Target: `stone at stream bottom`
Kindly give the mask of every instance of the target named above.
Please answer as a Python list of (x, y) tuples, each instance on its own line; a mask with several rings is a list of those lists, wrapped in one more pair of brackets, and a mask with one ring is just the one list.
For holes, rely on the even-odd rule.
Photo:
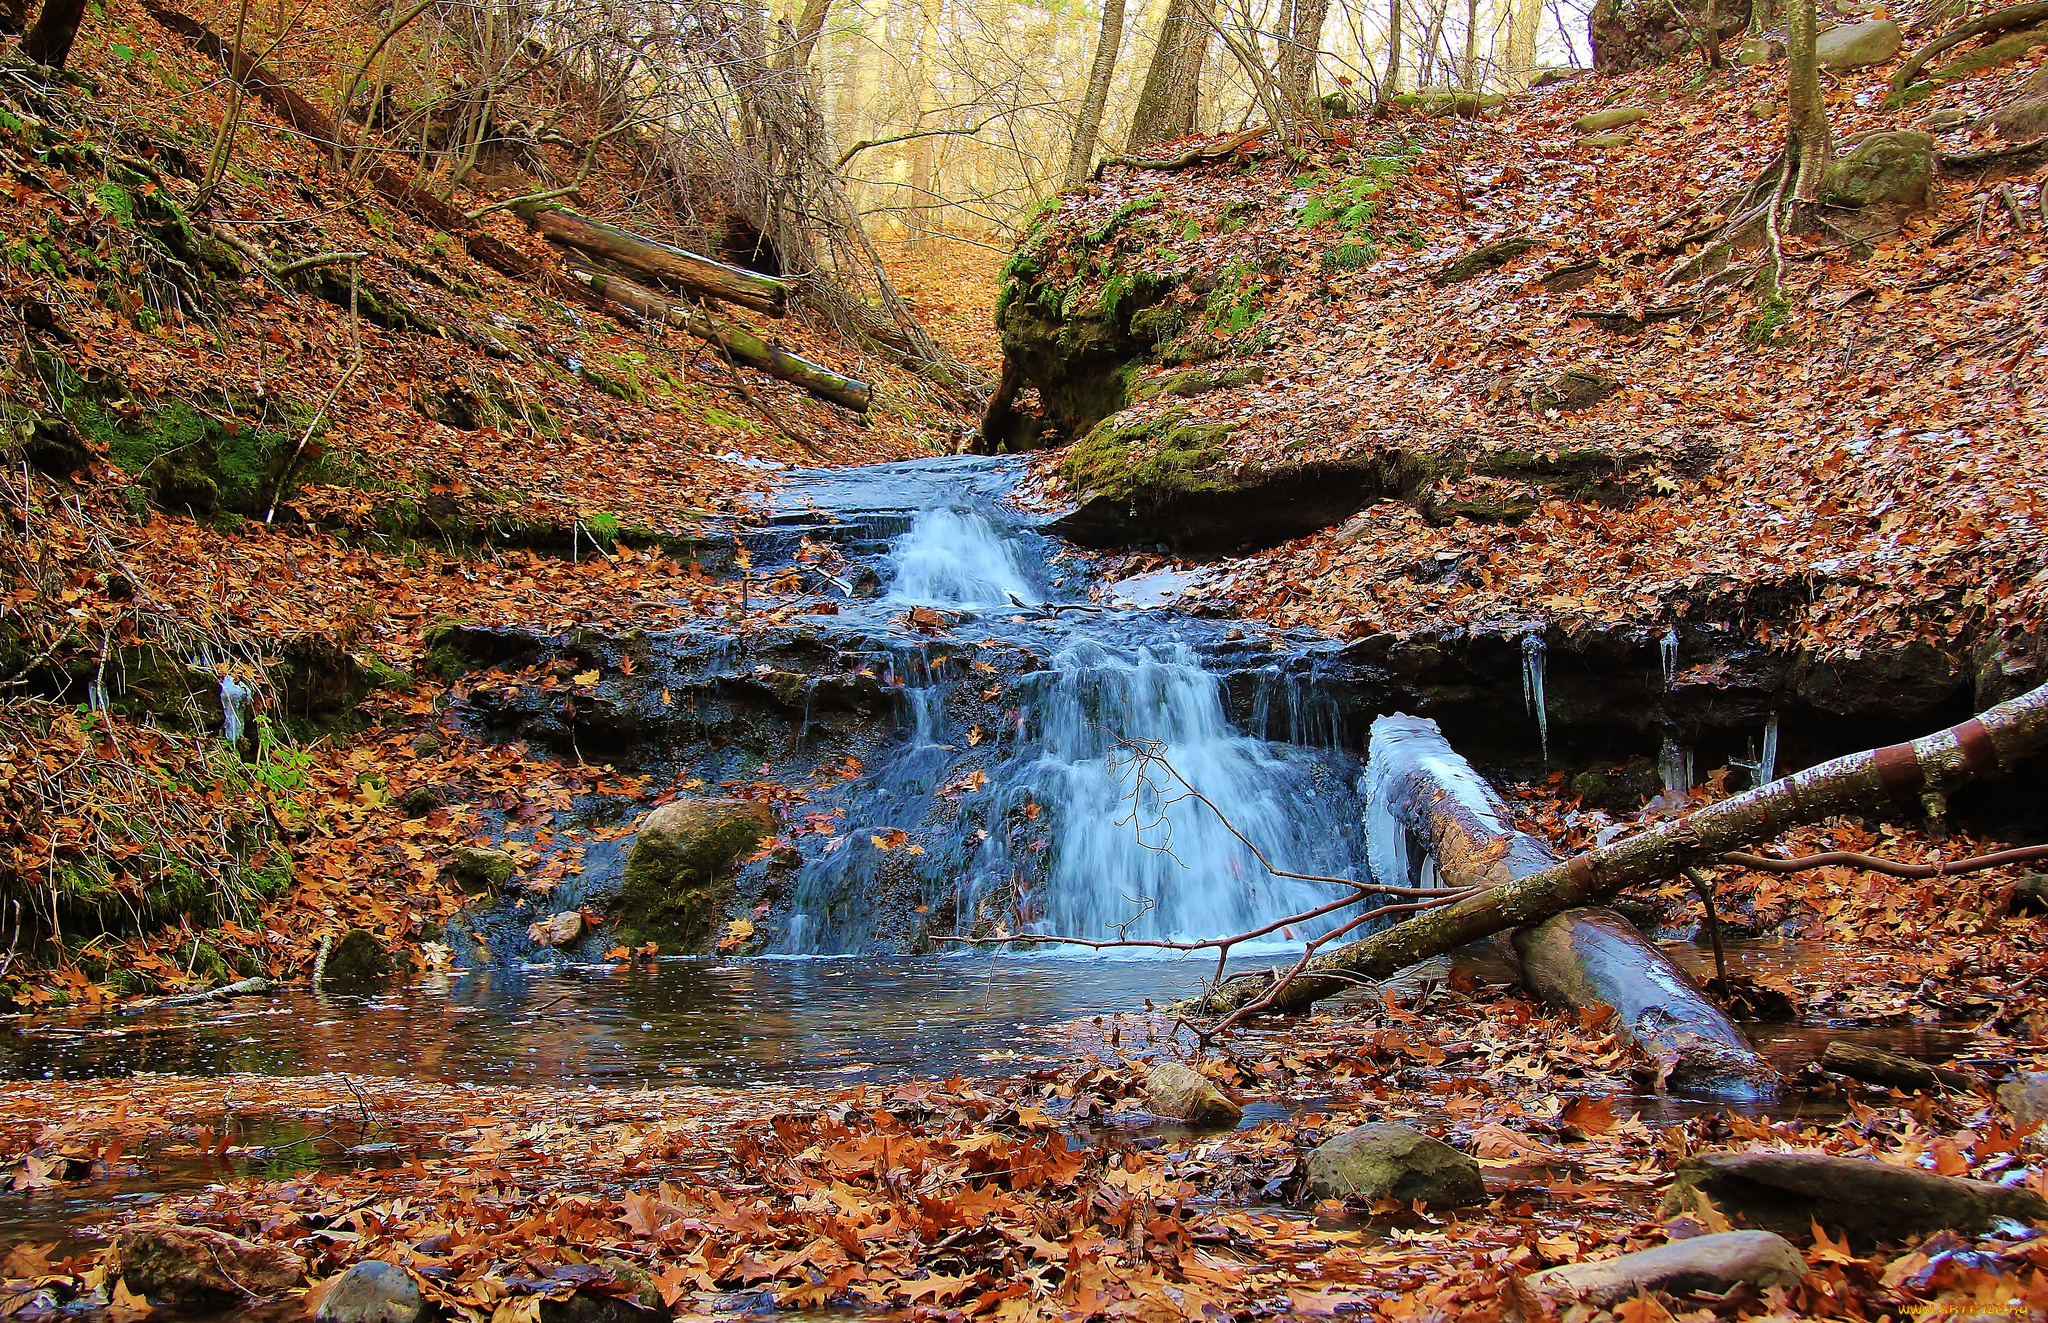
[(1147, 1078), (1145, 1092), (1150, 1109), (1157, 1114), (1183, 1120), (1193, 1125), (1218, 1127), (1233, 1126), (1242, 1118), (1242, 1108), (1223, 1094), (1212, 1081), (1181, 1062), (1168, 1060), (1154, 1063)]
[(1320, 1198), (1355, 1198), (1369, 1203), (1385, 1196), (1404, 1202), (1420, 1200), (1431, 1208), (1454, 1208), (1486, 1203), (1487, 1195), (1479, 1164), (1473, 1158), (1408, 1126), (1396, 1123), (1369, 1123), (1322, 1143), (1308, 1157), (1308, 1173), (1313, 1191)]
[(1565, 1265), (1537, 1273), (1528, 1280), (1529, 1287), (1550, 1306), (1581, 1303), (1602, 1309), (1646, 1291), (1676, 1292), (1702, 1290), (1719, 1294), (1741, 1282), (1760, 1288), (1795, 1285), (1806, 1274), (1806, 1264), (1799, 1250), (1783, 1237), (1769, 1231), (1734, 1231), (1672, 1242), (1656, 1248), (1603, 1261)]
[(2027, 1190), (1884, 1164), (1874, 1159), (1838, 1157), (1808, 1152), (1720, 1152), (1694, 1156), (1680, 1165), (1675, 1186), (1663, 1202), (1666, 1216), (1697, 1210), (1696, 1192), (1703, 1193), (1727, 1218), (1778, 1233), (1797, 1243), (1810, 1242), (1815, 1222), (1832, 1234), (1845, 1234), (1860, 1253), (1879, 1243), (1911, 1243), (1944, 1228), (1974, 1237), (2004, 1219), (2048, 1228), (2048, 1200)]
[(367, 1260), (351, 1266), (326, 1291), (316, 1316), (320, 1323), (420, 1323), (428, 1314), (428, 1305), (414, 1280), (402, 1269), (383, 1261)]
[(125, 1232), (116, 1243), (122, 1278), (128, 1290), (157, 1304), (178, 1307), (215, 1305), (280, 1294), (298, 1285), (305, 1273), (305, 1261), (286, 1247), (248, 1242), (209, 1228), (171, 1225), (156, 1225)]
[(467, 894), (486, 894), (502, 890), (511, 879), (517, 868), (517, 860), (506, 851), (487, 847), (463, 846), (455, 849), (441, 872)]

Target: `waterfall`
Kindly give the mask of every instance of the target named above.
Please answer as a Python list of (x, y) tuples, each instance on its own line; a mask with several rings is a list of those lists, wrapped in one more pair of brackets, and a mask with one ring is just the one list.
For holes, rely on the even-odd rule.
[(223, 713), (222, 739), (230, 744), (239, 743), (244, 727), (241, 705), (250, 695), (249, 688), (230, 674), (223, 676), (218, 690)]
[[(1363, 877), (1367, 866), (1354, 758), (1331, 747), (1268, 741), (1259, 734), (1336, 730), (1314, 682), (1265, 677), (1244, 700), (1250, 733), (1232, 723), (1223, 678), (1207, 669), (1195, 639), (1223, 636), (1222, 625), (1148, 613), (1066, 614), (1056, 623), (1036, 618), (1012, 628), (997, 610), (973, 627), (1015, 637), (1043, 662), (1009, 679), (1001, 695), (1002, 724), (987, 721), (988, 679), (962, 666), (926, 667), (911, 644), (892, 644), (905, 702), (897, 737), (848, 788), (834, 844), (807, 856), (791, 879), (792, 920), (776, 947), (800, 955), (849, 953), (926, 936), (1007, 933), (1196, 941), (1246, 930), (1344, 895), (1334, 885), (1273, 877), (1232, 826), (1282, 870), (1340, 877)], [(1044, 600), (1051, 571), (1028, 559), (1038, 543), (1012, 537), (978, 513), (944, 506), (923, 511), (889, 549), (889, 607), (988, 608)], [(1151, 748), (1210, 803), (1189, 796), (1161, 767), (1139, 768), (1120, 741)], [(1330, 926), (1327, 920), (1265, 940), (1267, 949), (1292, 945)]]
[(1014, 546), (1000, 539), (989, 521), (980, 514), (941, 506), (919, 513), (910, 531), (895, 543), (888, 558), (892, 573), (889, 598), (904, 605), (955, 608), (993, 608), (1009, 605), (1011, 596), (1028, 603), (1039, 601), (1040, 593), (1020, 567)]
[(1521, 645), (1523, 656), (1523, 682), (1526, 710), (1533, 709), (1537, 718), (1542, 759), (1547, 763), (1547, 707), (1544, 690), (1546, 646), (1538, 629), (1523, 635)]

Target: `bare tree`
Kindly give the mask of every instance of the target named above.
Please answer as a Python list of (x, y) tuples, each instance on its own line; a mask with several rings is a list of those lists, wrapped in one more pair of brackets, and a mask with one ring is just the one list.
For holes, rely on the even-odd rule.
[(1066, 188), (1078, 187), (1086, 178), (1091, 168), (1121, 44), (1126, 0), (1104, 0), (1100, 29), (1079, 119), (1076, 125), (1064, 178)]

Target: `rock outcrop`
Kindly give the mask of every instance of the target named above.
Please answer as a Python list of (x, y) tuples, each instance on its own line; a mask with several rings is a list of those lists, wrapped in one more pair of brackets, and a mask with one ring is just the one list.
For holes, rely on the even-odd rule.
[(1665, 1200), (1666, 1215), (1694, 1210), (1702, 1193), (1730, 1220), (1775, 1232), (1797, 1243), (1811, 1242), (1813, 1225), (1849, 1239), (1861, 1252), (1881, 1243), (1907, 1243), (1945, 1229), (1974, 1237), (2004, 1220), (2048, 1228), (2048, 1201), (2028, 1190), (1889, 1165), (1873, 1159), (1837, 1157), (1811, 1152), (1723, 1152), (1698, 1155), (1681, 1164), (1675, 1186)]
[(1576, 1263), (1548, 1269), (1527, 1279), (1530, 1290), (1551, 1309), (1577, 1304), (1602, 1309), (1644, 1293), (1703, 1291), (1721, 1295), (1740, 1283), (1760, 1289), (1794, 1285), (1806, 1275), (1806, 1264), (1798, 1249), (1783, 1237), (1767, 1231), (1738, 1231), (1696, 1237), (1608, 1260)]

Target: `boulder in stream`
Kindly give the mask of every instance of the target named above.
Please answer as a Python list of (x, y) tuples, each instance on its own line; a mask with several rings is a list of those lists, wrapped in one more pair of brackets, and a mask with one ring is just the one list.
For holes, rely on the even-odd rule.
[(1945, 1229), (1974, 1237), (2003, 1220), (2048, 1227), (2048, 1201), (2031, 1191), (1886, 1164), (1873, 1159), (1838, 1157), (1812, 1152), (1720, 1152), (1697, 1155), (1680, 1165), (1676, 1184), (1664, 1202), (1666, 1216), (1694, 1210), (1702, 1193), (1728, 1218), (1776, 1232), (1796, 1242), (1811, 1241), (1814, 1223), (1834, 1234), (1845, 1234), (1860, 1253), (1879, 1243), (1908, 1243)]
[(284, 1246), (246, 1241), (211, 1228), (158, 1223), (124, 1232), (115, 1244), (126, 1289), (155, 1303), (178, 1309), (247, 1302), (251, 1297), (274, 1297), (297, 1286), (305, 1275), (305, 1260)]
[(351, 928), (332, 946), (321, 969), (319, 984), (344, 989), (372, 984), (388, 976), (394, 968), (391, 956), (383, 940), (367, 929)]
[(517, 861), (509, 852), (493, 848), (476, 846), (461, 846), (454, 850), (442, 873), (466, 893), (474, 895), (500, 892), (512, 878), (517, 868)]
[(403, 1269), (383, 1261), (367, 1260), (352, 1265), (329, 1285), (316, 1313), (317, 1323), (421, 1323), (430, 1310), (417, 1284)]
[(1152, 1065), (1144, 1090), (1150, 1110), (1159, 1115), (1181, 1119), (1192, 1125), (1221, 1127), (1234, 1126), (1242, 1117), (1242, 1107), (1223, 1094), (1215, 1084), (1197, 1071), (1179, 1061), (1163, 1060)]
[(689, 951), (703, 948), (711, 938), (731, 894), (731, 871), (734, 863), (775, 832), (775, 816), (765, 803), (740, 799), (681, 798), (654, 810), (643, 820), (627, 861), (615, 911), (621, 937), (632, 943), (654, 940), (669, 950)]
[(1368, 1203), (1385, 1196), (1404, 1202), (1419, 1200), (1431, 1208), (1456, 1208), (1486, 1203), (1487, 1195), (1477, 1160), (1407, 1125), (1396, 1123), (1369, 1123), (1322, 1143), (1308, 1155), (1308, 1174), (1313, 1192), (1320, 1198), (1354, 1198)]
[(1576, 1263), (1548, 1269), (1528, 1278), (1528, 1287), (1550, 1308), (1580, 1303), (1602, 1309), (1645, 1292), (1705, 1291), (1720, 1294), (1742, 1282), (1759, 1289), (1797, 1284), (1805, 1275), (1807, 1266), (1799, 1250), (1781, 1236), (1767, 1231), (1747, 1230), (1700, 1236), (1602, 1261)]
[(529, 925), (527, 937), (538, 946), (561, 948), (572, 945), (584, 935), (585, 922), (581, 912), (571, 910), (560, 912)]

